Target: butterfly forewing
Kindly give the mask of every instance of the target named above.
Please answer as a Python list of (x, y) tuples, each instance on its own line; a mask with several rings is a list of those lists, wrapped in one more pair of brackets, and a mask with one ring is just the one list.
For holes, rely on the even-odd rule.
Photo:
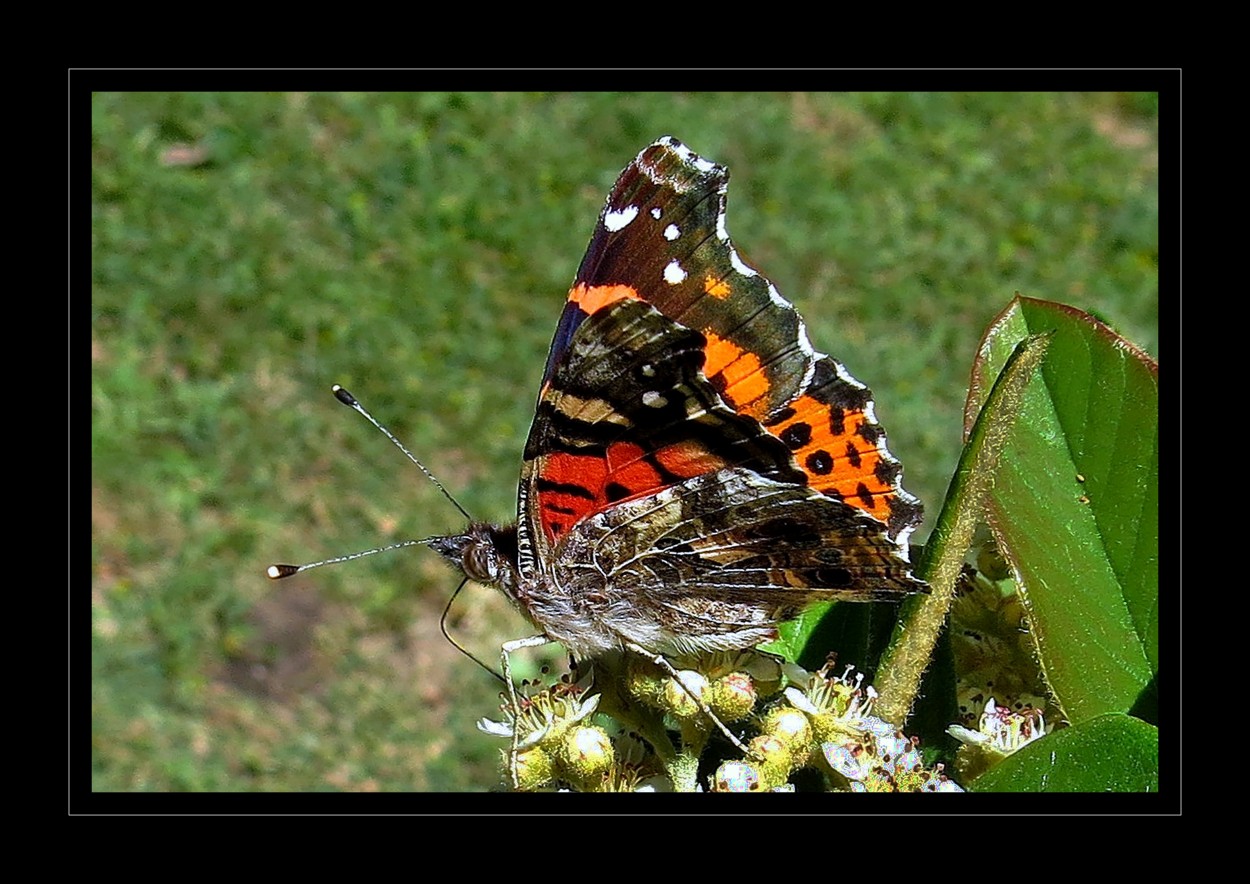
[(729, 408), (762, 423), (768, 432), (785, 443), (814, 487), (882, 521), (901, 550), (923, 514), (918, 501), (900, 487), (901, 468), (886, 446), (885, 435), (873, 416), (871, 392), (834, 359), (813, 350), (800, 315), (767, 278), (750, 267), (736, 251), (724, 226), (728, 169), (699, 157), (675, 139), (663, 138), (642, 151), (620, 176), (605, 205), (561, 317), (549, 358), (543, 386), (549, 384), (575, 333), (588, 316), (620, 300), (639, 299), (651, 304), (668, 318), (703, 335), (704, 374)]

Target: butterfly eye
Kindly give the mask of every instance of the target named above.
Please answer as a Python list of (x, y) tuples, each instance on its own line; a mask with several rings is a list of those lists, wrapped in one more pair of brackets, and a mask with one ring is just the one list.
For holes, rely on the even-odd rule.
[(463, 558), (463, 569), (466, 575), (478, 582), (488, 584), (498, 583), (499, 577), (498, 562), (493, 550), (487, 545), (472, 545), (466, 548)]

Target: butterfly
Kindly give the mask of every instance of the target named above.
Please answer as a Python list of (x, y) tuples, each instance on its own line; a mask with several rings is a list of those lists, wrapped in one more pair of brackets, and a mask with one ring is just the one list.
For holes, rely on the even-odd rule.
[(875, 419), (870, 391), (835, 360), (813, 349), (800, 315), (769, 280), (741, 260), (724, 227), (728, 169), (698, 156), (673, 137), (663, 137), (641, 151), (620, 175), (604, 206), (556, 327), (523, 455), (515, 525), (471, 522), (463, 533), (432, 538), (428, 544), (470, 579), (500, 588), (541, 632), (533, 639), (510, 643), (503, 654), (529, 644), (558, 641), (579, 661), (623, 650), (655, 659), (752, 648), (777, 636), (779, 625), (818, 601), (895, 601), (926, 587), (911, 574), (906, 540), (923, 516), (920, 503), (900, 486), (901, 468)]

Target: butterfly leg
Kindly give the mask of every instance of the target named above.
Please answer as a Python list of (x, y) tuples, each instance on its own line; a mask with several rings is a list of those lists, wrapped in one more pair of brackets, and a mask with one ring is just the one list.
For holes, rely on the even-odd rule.
[(514, 722), (509, 758), (509, 770), (513, 788), (519, 790), (519, 778), (517, 768), (519, 749), (519, 723), (521, 715), (521, 709), (510, 667), (510, 654), (518, 650), (550, 644), (552, 640), (545, 635), (541, 634), (504, 643), (501, 648), (501, 662), (504, 678), (508, 688), (509, 700), (513, 710)]
[(701, 697), (692, 690), (683, 680), (676, 669), (661, 655), (651, 652), (632, 642), (627, 642), (625, 646), (628, 650), (641, 656), (656, 664), (678, 683), (690, 698), (696, 703), (703, 714), (728, 738), (731, 743), (745, 755), (750, 756), (751, 752), (727, 727), (712, 711)]

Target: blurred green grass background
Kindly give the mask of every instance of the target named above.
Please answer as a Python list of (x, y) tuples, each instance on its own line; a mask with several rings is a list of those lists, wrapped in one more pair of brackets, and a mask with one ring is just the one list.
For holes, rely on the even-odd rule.
[[(640, 148), (667, 133), (732, 169), (728, 227), (740, 251), (804, 312), (812, 340), (871, 387), (907, 485), (935, 514), (956, 459), (969, 367), (983, 329), (1016, 291), (1088, 309), (1158, 356), (1158, 103), (1155, 94), (1066, 93), (888, 94), (95, 94), (92, 99), (92, 788), (101, 791), (481, 790), (496, 785), (499, 742), (476, 732), (473, 721), (496, 710), (498, 684), (442, 640), (437, 619), (457, 580), (425, 550), (392, 553), (270, 584), (262, 575), (270, 561), (307, 561), (463, 527), (456, 511), (384, 438), (328, 394), (333, 382), (349, 387), (479, 518), (513, 519), (520, 455), (555, 319), (611, 183)], [(495, 592), (469, 586), (454, 607), (452, 634), (486, 661), (496, 660), (499, 641), (532, 632)]]

